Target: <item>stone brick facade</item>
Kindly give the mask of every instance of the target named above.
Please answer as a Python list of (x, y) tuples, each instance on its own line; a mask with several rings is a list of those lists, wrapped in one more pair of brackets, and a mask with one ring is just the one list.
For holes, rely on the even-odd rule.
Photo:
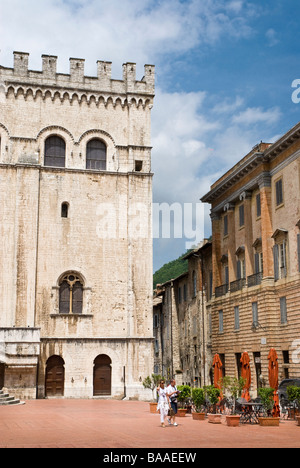
[(154, 302), (154, 323), (155, 353), (154, 358), (155, 372), (169, 379), (175, 376), (177, 384), (187, 384), (193, 387), (211, 384), (211, 367), (212, 363), (210, 329), (209, 317), (207, 313), (206, 305), (211, 293), (211, 242), (205, 240), (200, 246), (190, 252), (184, 257), (188, 262), (187, 272), (163, 284), (157, 286)]
[(212, 352), (220, 354), (223, 361), (223, 371), (229, 375), (240, 375), (240, 356), (245, 350), (250, 354), (252, 377), (251, 395), (255, 396), (257, 388), (264, 382), (268, 384), (268, 352), (273, 347), (277, 351), (279, 364), (279, 379), (299, 377), (300, 338), (300, 229), (300, 123), (274, 144), (261, 143), (257, 146), (211, 187), (211, 191), (203, 197), (202, 201), (211, 204), (212, 232), (212, 249), (213, 295), (207, 306), (212, 321)]
[[(57, 57), (42, 55), (42, 72), (28, 69), (29, 57), (28, 53), (14, 52), (14, 68), (0, 67), (0, 136), (1, 140), (0, 167), (1, 200), (0, 207), (1, 226), (0, 230), (2, 267), (0, 273), (0, 334), (3, 350), (0, 361), (5, 364), (4, 386), (12, 393), (21, 397), (44, 397), (46, 393), (47, 363), (52, 356), (61, 357), (63, 364), (63, 397), (93, 397), (96, 356), (107, 356), (111, 363), (110, 397), (144, 398), (148, 396), (142, 385), (143, 379), (152, 372), (153, 364), (152, 293), (152, 185), (150, 128), (154, 91), (154, 66), (145, 64), (145, 76), (137, 82), (134, 63), (123, 64), (123, 80), (111, 79), (111, 62), (97, 62), (97, 77), (87, 77), (84, 73), (84, 60), (71, 58), (69, 75), (56, 73)], [(61, 313), (62, 289), (65, 276), (76, 278), (81, 289), (80, 313)], [(46, 144), (52, 136), (64, 142), (65, 156), (63, 167), (45, 164)], [(87, 166), (87, 148), (90, 141), (100, 142), (105, 149), (105, 170), (93, 169)], [(69, 305), (76, 297), (71, 293)]]

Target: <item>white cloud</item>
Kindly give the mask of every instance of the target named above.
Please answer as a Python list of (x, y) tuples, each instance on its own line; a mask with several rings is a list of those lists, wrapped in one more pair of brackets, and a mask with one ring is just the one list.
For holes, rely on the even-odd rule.
[(271, 48), (279, 43), (279, 38), (278, 40), (277, 35), (274, 29), (273, 30), (272, 28), (267, 30), (265, 35), (268, 41), (268, 44)]
[(239, 96), (238, 95), (232, 103), (232, 99), (228, 98), (225, 99), (214, 106), (212, 110), (213, 113), (222, 114), (227, 114), (232, 113), (234, 112), (244, 104), (244, 99)]
[[(252, 4), (242, 0), (159, 0), (25, 0), (12, 0), (0, 2), (1, 65), (12, 66), (12, 50), (22, 50), (30, 53), (30, 69), (41, 69), (41, 54), (58, 54), (58, 72), (69, 73), (69, 57), (86, 58), (85, 73), (96, 76), (96, 60), (112, 60), (112, 78), (120, 78), (122, 74), (122, 63), (129, 61), (137, 62), (137, 80), (143, 76), (145, 63), (155, 63), (158, 83), (152, 114), (152, 151), (154, 178), (154, 202), (199, 202), (200, 197), (208, 191), (211, 184), (227, 169), (245, 154), (259, 141), (266, 138), (261, 132), (270, 125), (278, 121), (280, 114), (279, 108), (248, 107), (243, 97), (223, 94), (219, 104), (210, 109), (207, 92), (200, 89), (194, 92), (163, 92), (162, 87), (165, 83), (164, 71), (171, 69), (173, 62), (199, 45), (208, 46), (228, 37), (232, 39), (247, 38), (253, 34), (248, 20), (256, 14)], [(265, 34), (270, 43), (276, 39), (275, 33), (270, 30)], [(214, 95), (214, 104), (219, 97)]]
[(155, 173), (154, 184), (156, 201), (179, 202), (197, 201), (199, 197), (198, 174), (202, 163), (209, 157), (210, 151), (205, 142), (207, 136), (218, 129), (218, 123), (210, 120), (204, 116), (205, 112), (202, 108), (205, 98), (205, 93), (201, 92), (195, 93), (167, 93), (157, 90), (153, 112), (152, 140), (153, 148), (153, 169)]
[(247, 23), (247, 15), (241, 13), (246, 8), (241, 1), (230, 2), (232, 8), (228, 7), (227, 2), (218, 0), (208, 1), (191, 0), (183, 2), (179, 0), (166, 0), (158, 2), (154, 0), (84, 0), (75, 1), (63, 0), (26, 0), (26, 9), (23, 0), (12, 0), (0, 3), (0, 26), (2, 41), (2, 60), (11, 63), (11, 50), (23, 50), (31, 53), (30, 67), (41, 69), (40, 54), (58, 54), (60, 71), (68, 72), (68, 57), (73, 56), (87, 59), (86, 68), (88, 74), (96, 74), (96, 60), (111, 60), (117, 73), (123, 62), (132, 61), (137, 63), (139, 73), (143, 73), (143, 63), (163, 63), (167, 54), (175, 54), (187, 52), (199, 44), (217, 42), (224, 34), (239, 37), (249, 34), (249, 27)]
[(239, 124), (251, 125), (259, 123), (272, 124), (276, 123), (279, 119), (281, 114), (279, 108), (277, 107), (267, 110), (262, 109), (260, 106), (256, 108), (248, 108), (242, 111), (237, 115), (232, 118), (232, 122)]

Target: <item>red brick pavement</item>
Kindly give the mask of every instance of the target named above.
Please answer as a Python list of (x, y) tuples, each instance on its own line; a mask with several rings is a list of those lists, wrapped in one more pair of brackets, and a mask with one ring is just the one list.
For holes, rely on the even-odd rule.
[(88, 400), (56, 399), (27, 401), (25, 405), (11, 406), (0, 406), (0, 448), (137, 448), (244, 448), (300, 448), (300, 427), (293, 421), (282, 421), (279, 427), (266, 428), (255, 425), (243, 425), (237, 428), (227, 427), (225, 421), (220, 425), (214, 425), (204, 421), (194, 421), (190, 414), (183, 418), (177, 418), (178, 427), (169, 426), (165, 428), (160, 428), (160, 419), (158, 414), (150, 414), (148, 403), (132, 401), (119, 401), (94, 399)]

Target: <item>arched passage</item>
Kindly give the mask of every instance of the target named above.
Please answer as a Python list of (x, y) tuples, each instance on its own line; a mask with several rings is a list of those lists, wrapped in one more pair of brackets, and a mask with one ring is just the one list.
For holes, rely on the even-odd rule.
[(102, 354), (98, 355), (94, 361), (93, 385), (93, 395), (96, 396), (107, 395), (111, 395), (111, 359), (106, 355)]
[(0, 390), (2, 389), (4, 385), (5, 371), (5, 364), (1, 362), (0, 363)]
[(64, 396), (64, 360), (59, 356), (54, 355), (50, 357), (47, 361), (46, 365), (45, 388), (45, 396), (49, 397), (50, 396)]

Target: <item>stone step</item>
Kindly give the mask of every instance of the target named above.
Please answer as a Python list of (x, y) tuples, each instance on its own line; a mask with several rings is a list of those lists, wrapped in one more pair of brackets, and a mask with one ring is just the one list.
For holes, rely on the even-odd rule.
[(20, 402), (20, 400), (14, 399), (10, 400), (0, 401), (0, 406), (8, 405), (12, 405), (19, 404)]
[(12, 396), (9, 396), (9, 394), (4, 392), (3, 390), (0, 390), (0, 406), (7, 405), (11, 405), (24, 404), (24, 402), (22, 402), (18, 399), (16, 399)]

